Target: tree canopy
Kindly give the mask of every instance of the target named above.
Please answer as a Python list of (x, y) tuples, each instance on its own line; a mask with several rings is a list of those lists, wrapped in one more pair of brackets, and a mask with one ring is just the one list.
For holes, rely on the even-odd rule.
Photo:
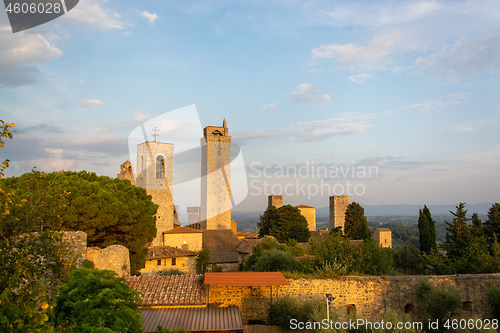
[(12, 177), (1, 180), (1, 187), (10, 192), (13, 199), (18, 202), (22, 200), (33, 204), (17, 208), (12, 210), (9, 218), (22, 219), (32, 218), (33, 212), (32, 208), (36, 206), (37, 223), (41, 229), (46, 228), (53, 230), (76, 231), (80, 230), (87, 233), (89, 246), (106, 247), (110, 245), (117, 244), (126, 246), (130, 250), (131, 274), (137, 273), (144, 265), (147, 250), (144, 246), (153, 240), (156, 234), (155, 215), (158, 206), (154, 204), (144, 189), (131, 185), (129, 181), (97, 175), (86, 171), (76, 172), (68, 172), (44, 173), (35, 171), (18, 177)]
[(446, 222), (447, 226), (447, 233), (445, 242), (440, 246), (447, 252), (447, 256), (451, 259), (462, 257), (466, 250), (467, 250), (472, 237), (471, 238), (470, 228), (471, 228), (468, 224), (469, 219), (466, 216), (468, 210), (464, 209), (465, 203), (460, 203), (459, 206), (456, 206), (457, 209), (456, 213), (451, 211), (450, 212), (453, 216), (453, 223)]
[(279, 242), (284, 243), (290, 239), (294, 239), (298, 242), (304, 242), (308, 241), (310, 237), (310, 233), (307, 220), (301, 213), (299, 209), (290, 205), (285, 205), (277, 209), (275, 206), (269, 206), (264, 213), (259, 219), (260, 221), (257, 225), (259, 228), (259, 238), (268, 235), (275, 237)]
[(138, 306), (141, 301), (137, 293), (128, 286), (123, 278), (117, 278), (115, 272), (108, 270), (99, 270), (83, 268), (72, 272), (68, 283), (61, 286), (57, 304), (54, 310), (57, 324), (65, 331), (74, 332), (89, 332), (142, 333), (142, 317)]
[(371, 231), (368, 225), (367, 219), (364, 214), (364, 209), (359, 203), (353, 202), (347, 207), (346, 211), (344, 228), (344, 232), (345, 236), (351, 239), (356, 240), (367, 240), (371, 239)]
[(493, 244), (495, 238), (500, 236), (500, 203), (494, 203), (488, 212), (488, 218), (484, 224), (484, 234), (487, 240), (488, 244)]
[(419, 211), (418, 227), (419, 231), (419, 235), (420, 249), (421, 253), (424, 253), (428, 254), (432, 252), (438, 253), (436, 238), (436, 233), (435, 222), (432, 218), (430, 211), (425, 204), (424, 209)]

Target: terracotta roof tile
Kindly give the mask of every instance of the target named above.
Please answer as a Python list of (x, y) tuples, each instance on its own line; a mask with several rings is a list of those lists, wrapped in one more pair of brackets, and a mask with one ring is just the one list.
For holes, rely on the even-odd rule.
[(136, 291), (140, 292), (143, 305), (198, 305), (207, 303), (207, 291), (206, 287), (203, 283), (204, 279), (203, 275), (177, 275), (173, 276), (127, 276), (125, 278), (130, 287)]
[(314, 207), (313, 207), (305, 205), (300, 205), (295, 207), (300, 208), (316, 208)]
[(238, 253), (234, 252), (240, 243), (240, 241), (232, 231), (227, 229), (223, 230), (204, 230), (203, 233), (203, 246), (202, 244), (203, 249), (209, 249), (211, 258), (210, 263), (233, 263), (238, 262)]
[(247, 254), (252, 254), (254, 249), (258, 244), (260, 241), (260, 239), (243, 239), (236, 249), (234, 250), (237, 252)]
[(155, 247), (150, 247), (146, 256), (146, 260), (151, 260), (167, 258), (175, 258), (180, 257), (193, 256), (197, 255), (197, 252), (186, 250), (180, 249), (175, 247), (167, 246), (157, 246)]

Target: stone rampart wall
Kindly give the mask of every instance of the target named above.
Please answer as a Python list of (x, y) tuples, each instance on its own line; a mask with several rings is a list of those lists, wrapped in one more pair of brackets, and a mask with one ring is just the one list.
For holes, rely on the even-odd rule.
[(128, 249), (124, 246), (120, 245), (112, 245), (102, 249), (95, 247), (91, 247), (87, 248), (87, 259), (93, 261), (95, 269), (102, 269), (112, 270), (116, 272), (119, 276), (123, 276), (130, 275), (130, 264), (129, 253)]
[[(467, 318), (476, 315), (482, 318), (490, 318), (490, 309), (487, 303), (486, 295), (488, 287), (500, 285), (500, 274), (479, 275), (442, 276), (348, 277), (337, 279), (289, 279), (290, 286), (273, 287), (273, 300), (284, 295), (291, 295), (303, 299), (311, 299), (316, 296), (325, 297), (325, 293), (330, 293), (336, 298), (332, 305), (341, 319), (346, 318), (347, 314), (347, 308), (353, 309), (352, 304), (358, 317), (374, 320), (388, 310), (398, 310), (402, 312), (410, 312), (413, 320), (427, 320), (425, 314), (419, 309), (415, 294), (418, 283), (422, 278), (430, 281), (433, 285), (441, 287), (456, 286), (462, 298), (463, 306), (458, 315), (463, 318)], [(266, 321), (271, 299), (271, 287), (245, 287), (223, 286), (210, 286), (209, 303), (217, 303), (221, 306), (238, 305), (240, 309), (243, 324), (247, 324), (249, 320), (259, 320)]]

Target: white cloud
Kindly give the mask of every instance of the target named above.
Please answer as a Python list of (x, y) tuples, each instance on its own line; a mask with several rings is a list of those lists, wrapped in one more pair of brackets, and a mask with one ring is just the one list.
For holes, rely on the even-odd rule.
[(278, 107), (279, 106), (275, 103), (269, 103), (271, 104), (263, 105), (262, 108), (267, 109), (273, 109)]
[(25, 31), (13, 34), (11, 28), (7, 26), (0, 26), (0, 85), (13, 87), (36, 82), (35, 73), (38, 73), (38, 68), (32, 63), (41, 62), (46, 62), (59, 57), (62, 55), (62, 51), (55, 46), (53, 42), (60, 39), (59, 35), (52, 33), (30, 33)]
[(366, 122), (370, 119), (372, 119), (378, 115), (372, 114), (347, 114), (342, 117), (335, 118), (316, 121), (304, 122), (298, 122), (294, 125), (288, 127), (284, 129), (280, 129), (281, 132), (289, 135), (289, 139), (293, 141), (304, 142), (310, 142), (325, 141), (335, 137), (357, 133), (364, 133), (371, 125)]
[(154, 25), (154, 23), (158, 18), (157, 14), (150, 13), (146, 11), (141, 11), (137, 10), (137, 13), (139, 13), (139, 15), (147, 19), (151, 25)]
[(471, 93), (454, 93), (452, 94), (448, 94), (445, 99), (441, 97), (442, 101), (438, 100), (429, 100), (424, 102), (403, 107), (402, 109), (409, 109), (413, 111), (420, 112), (426, 112), (440, 108), (448, 107), (453, 105), (457, 105), (461, 104), (471, 98)]
[(357, 83), (363, 83), (368, 79), (372, 78), (372, 76), (370, 74), (366, 73), (362, 73), (357, 75), (351, 76), (349, 76), (350, 81)]
[(84, 1), (80, 1), (79, 4), (66, 14), (66, 18), (72, 19), (78, 22), (102, 29), (106, 30), (117, 29), (124, 29), (126, 23), (121, 20), (121, 15), (115, 11), (102, 8), (101, 4), (96, 0), (88, 0)]
[(352, 44), (334, 44), (323, 46), (313, 49), (312, 54), (313, 58), (332, 58), (336, 60), (344, 67), (370, 67), (382, 63), (385, 57), (402, 46), (398, 44), (404, 40), (404, 35), (400, 30), (396, 30), (384, 35), (373, 39), (363, 46), (359, 46)]
[[(148, 114), (144, 114), (141, 112), (134, 112), (134, 120), (131, 121), (123, 124), (115, 125), (109, 127), (109, 129), (123, 128), (130, 127), (134, 127), (139, 125), (147, 121), (152, 118), (152, 116)], [(101, 132), (110, 131), (107, 129), (103, 130), (101, 130)]]
[(105, 103), (98, 99), (93, 99), (95, 100), (82, 100), (81, 105), (83, 107), (93, 107), (104, 104)]
[(313, 94), (309, 92), (315, 92), (317, 93), (322, 91), (318, 89), (315, 85), (309, 84), (301, 84), (297, 86), (295, 91), (290, 93), (289, 95), (284, 95), (291, 100), (296, 103), (303, 103), (322, 104), (331, 100), (330, 96), (326, 94)]
[(318, 89), (316, 85), (310, 84), (299, 84), (296, 90), (301, 91), (318, 91)]
[(452, 128), (454, 129), (452, 130), (459, 132), (468, 133), (477, 131), (476, 130), (476, 128), (470, 124), (461, 124)]
[(460, 77), (470, 75), (489, 74), (500, 70), (500, 34), (500, 29), (496, 29), (489, 29), (482, 32), (479, 38), (472, 40), (460, 39), (454, 45), (445, 47), (439, 52), (429, 55), (425, 57), (421, 57), (416, 60), (416, 65), (419, 69), (435, 71), (439, 73), (439, 77), (452, 82), (458, 81)]

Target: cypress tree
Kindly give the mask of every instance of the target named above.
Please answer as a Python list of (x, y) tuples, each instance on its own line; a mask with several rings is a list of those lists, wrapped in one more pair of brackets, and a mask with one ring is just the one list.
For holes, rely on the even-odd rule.
[(430, 211), (425, 204), (424, 209), (419, 211), (419, 218), (418, 222), (420, 247), (421, 253), (429, 254), (433, 252), (437, 253), (436, 230), (435, 227), (435, 222), (432, 218)]
[(364, 214), (364, 209), (359, 203), (354, 202), (348, 206), (346, 210), (345, 221), (345, 236), (351, 239), (356, 240), (362, 239), (363, 240), (371, 240), (371, 231), (368, 225), (367, 219)]
[(489, 245), (492, 245), (494, 241), (494, 235), (500, 235), (500, 204), (495, 202), (489, 210), (488, 214), (488, 218), (484, 224), (484, 235), (486, 238)]

